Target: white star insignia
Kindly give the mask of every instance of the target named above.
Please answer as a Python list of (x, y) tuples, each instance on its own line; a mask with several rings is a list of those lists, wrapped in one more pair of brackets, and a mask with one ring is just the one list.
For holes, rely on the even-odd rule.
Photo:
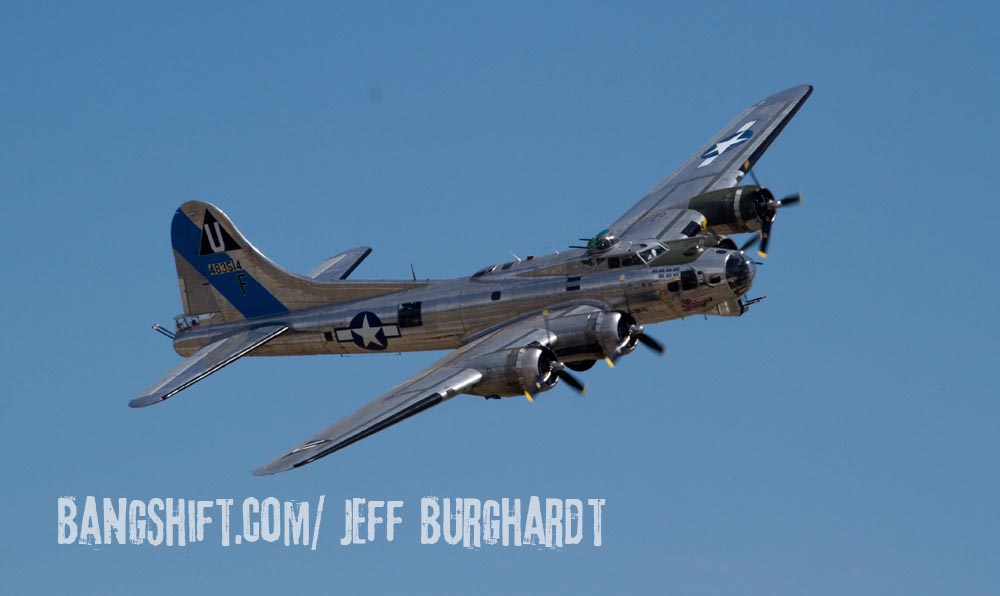
[(362, 326), (353, 330), (353, 332), (360, 336), (366, 348), (372, 344), (382, 347), (386, 347), (384, 341), (379, 341), (377, 335), (384, 329), (380, 326), (373, 328), (370, 324), (370, 314), (364, 318)]
[(703, 162), (697, 167), (700, 168), (710, 164), (730, 148), (740, 144), (752, 137), (752, 130), (749, 135), (745, 135), (756, 122), (756, 120), (743, 124), (736, 132), (717, 143), (712, 148), (702, 154)]

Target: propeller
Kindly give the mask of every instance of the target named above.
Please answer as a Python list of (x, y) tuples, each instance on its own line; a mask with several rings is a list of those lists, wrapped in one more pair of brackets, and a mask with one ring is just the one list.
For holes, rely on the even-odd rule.
[(616, 360), (628, 352), (624, 351), (633, 338), (651, 350), (662, 356), (666, 350), (662, 343), (645, 333), (644, 327), (636, 324), (629, 325), (629, 335), (616, 349), (613, 354), (605, 358), (605, 361), (609, 367), (614, 368)]
[[(540, 386), (544, 384), (546, 377), (550, 374), (554, 374), (571, 388), (581, 395), (586, 394), (586, 386), (580, 380), (570, 373), (565, 370), (565, 364), (559, 360), (556, 355), (551, 349), (545, 348), (539, 360), (539, 376), (535, 386)], [(524, 394), (529, 402), (534, 402), (534, 398), (529, 390), (525, 390)]]
[(741, 252), (753, 246), (759, 240), (761, 244), (758, 254), (763, 258), (767, 258), (767, 249), (773, 223), (776, 217), (777, 210), (784, 207), (792, 206), (801, 202), (802, 198), (800, 193), (791, 194), (781, 199), (774, 199), (771, 193), (762, 188), (760, 201), (757, 205), (757, 214), (761, 224), (761, 229), (758, 235), (751, 238), (740, 247)]

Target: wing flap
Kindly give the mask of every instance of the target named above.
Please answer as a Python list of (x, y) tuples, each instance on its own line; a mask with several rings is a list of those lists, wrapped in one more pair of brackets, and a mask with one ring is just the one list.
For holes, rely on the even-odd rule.
[(264, 326), (243, 330), (208, 344), (183, 361), (140, 395), (129, 402), (129, 406), (135, 408), (149, 406), (167, 399), (191, 385), (224, 367), (290, 329), (286, 324)]

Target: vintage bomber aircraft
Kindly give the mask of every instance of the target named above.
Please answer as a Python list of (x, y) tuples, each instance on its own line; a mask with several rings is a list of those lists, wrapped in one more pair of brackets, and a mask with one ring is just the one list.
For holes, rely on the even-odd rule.
[[(763, 257), (777, 209), (798, 199), (794, 196), (779, 201), (764, 187), (739, 183), (810, 95), (811, 85), (788, 89), (752, 105), (616, 221), (581, 247), (557, 254), (489, 266), (463, 278), (440, 281), (345, 281), (372, 249), (361, 246), (328, 259), (306, 277), (287, 272), (259, 253), (219, 208), (196, 200), (182, 204), (173, 217), (171, 234), (184, 314), (176, 317), (175, 351), (187, 358), (128, 405), (137, 408), (159, 403), (243, 356), (368, 353), (452, 349), (446, 357), (252, 473), (271, 474), (305, 465), (462, 393), (494, 398), (519, 395), (528, 397), (553, 388), (559, 380), (582, 392), (583, 384), (565, 370), (585, 371), (599, 360), (612, 361), (634, 350), (639, 342), (662, 353), (660, 344), (646, 335), (643, 325), (696, 314), (739, 317), (753, 301), (743, 299), (755, 276), (754, 262), (742, 252), (759, 237)], [(741, 248), (728, 235), (759, 232)]]

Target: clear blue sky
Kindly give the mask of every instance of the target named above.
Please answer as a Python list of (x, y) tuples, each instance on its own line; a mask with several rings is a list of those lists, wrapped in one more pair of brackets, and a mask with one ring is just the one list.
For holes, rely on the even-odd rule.
[[(995, 594), (1000, 582), (997, 366), (996, 262), (999, 12), (993, 3), (848, 2), (817, 10), (812, 3), (505, 4), (503, 10), (455, 4), (242, 3), (157, 5), (7, 2), (0, 18), (0, 174), (5, 223), (0, 441), (6, 458), (0, 529), (0, 580), (4, 593), (171, 594), (414, 589), (439, 593), (606, 593), (620, 588), (672, 594)], [(536, 401), (458, 399), (302, 470), (265, 479), (248, 472), (433, 361), (438, 354), (243, 360), (154, 409), (130, 410), (125, 403), (177, 362), (169, 343), (148, 329), (181, 311), (168, 235), (171, 213), (186, 199), (219, 203), (263, 252), (291, 270), (306, 271), (333, 253), (367, 243), (376, 249), (355, 277), (394, 278), (459, 276), (517, 253), (547, 253), (601, 230), (748, 104), (800, 82), (817, 86), (813, 96), (758, 165), (758, 176), (778, 193), (803, 191), (804, 205), (779, 215), (770, 257), (752, 291), (769, 297), (740, 320), (691, 319), (652, 327), (669, 348), (663, 360), (641, 350), (613, 370), (595, 366), (583, 400), (561, 387)], [(55, 499), (66, 496), (327, 499), (324, 542), (316, 553), (266, 544), (229, 550), (211, 543), (181, 548), (58, 546)], [(532, 495), (607, 499), (603, 546), (548, 551), (420, 546), (412, 516), (394, 544), (335, 547), (339, 502), (348, 497), (404, 499), (412, 507), (422, 495), (523, 498)]]

